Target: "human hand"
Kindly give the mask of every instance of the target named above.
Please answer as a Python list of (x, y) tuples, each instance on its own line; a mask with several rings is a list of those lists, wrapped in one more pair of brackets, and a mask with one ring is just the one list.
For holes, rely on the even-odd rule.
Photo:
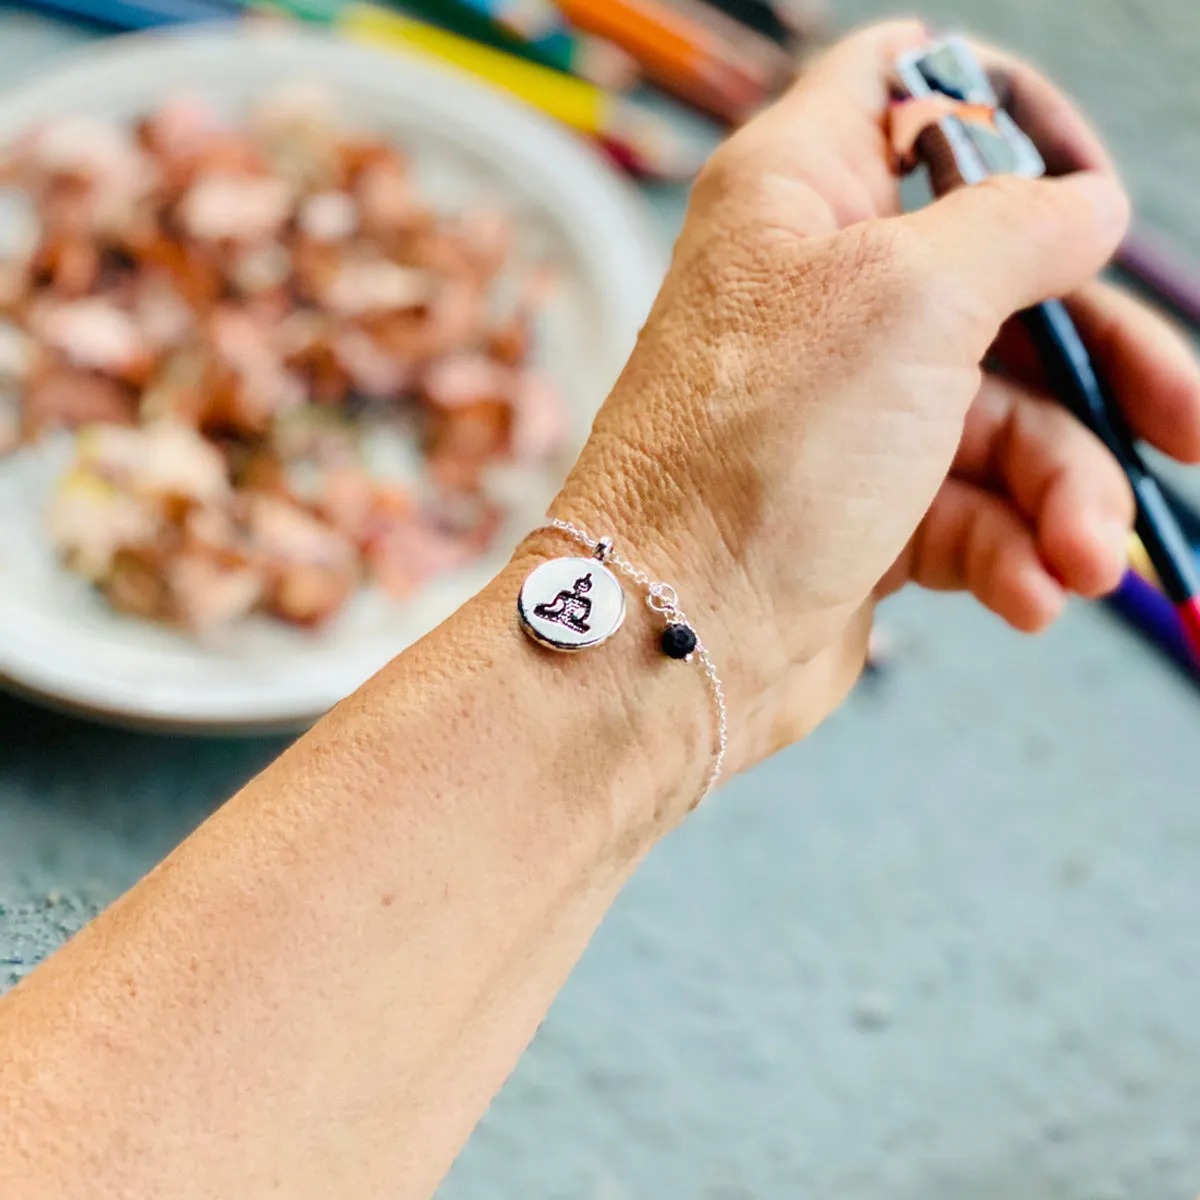
[(1065, 99), (1029, 68), (987, 50), (983, 60), (1009, 75), (1014, 113), (1062, 178), (1033, 181), (1005, 177), (950, 195), (918, 213), (903, 215), (886, 131), (887, 77), (894, 58), (926, 38), (918, 23), (898, 22), (870, 28), (835, 47), (785, 98), (728, 141), (700, 178), (667, 280), (641, 339), (552, 513), (614, 535), (656, 575), (674, 583), (724, 673), (731, 707), (731, 765), (744, 766), (804, 734), (838, 704), (861, 669), (874, 601), (910, 580), (936, 589), (966, 589), (1020, 630), (1040, 630), (1059, 615), (1068, 592), (1097, 596), (1119, 582), (1134, 510), (1120, 468), (1094, 437), (1039, 390), (1039, 377), (1008, 319), (1022, 308), (1064, 294), (1140, 435), (1181, 460), (1200, 460), (1200, 376), (1182, 339), (1140, 304), (1093, 280), (1126, 230), (1129, 205), (1102, 146)]

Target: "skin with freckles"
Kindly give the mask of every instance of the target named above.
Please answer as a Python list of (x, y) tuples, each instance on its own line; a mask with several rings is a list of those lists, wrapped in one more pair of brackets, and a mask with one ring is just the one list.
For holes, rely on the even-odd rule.
[[(559, 532), (539, 530), (485, 591), (348, 699), (207, 822), (157, 869), (0, 1002), (0, 1195), (27, 1199), (428, 1197), (517, 1059), (598, 922), (643, 855), (696, 804), (713, 752), (715, 717), (698, 667), (669, 660), (656, 648), (661, 625), (635, 596), (623, 631), (597, 650), (554, 656), (519, 634), (514, 601), (527, 573), (551, 555), (579, 552)], [(604, 535), (655, 578), (672, 582), (721, 670), (730, 712), (729, 771), (740, 770), (820, 724), (860, 672), (875, 604), (904, 584), (967, 590), (1018, 629), (1045, 628), (1072, 594), (1097, 595), (1118, 582), (1133, 511), (1121, 472), (1095, 439), (1052, 403), (1012, 316), (1035, 301), (1064, 295), (1142, 437), (1182, 460), (1200, 459), (1200, 376), (1177, 333), (1140, 305), (1094, 280), (1124, 231), (1129, 206), (1102, 148), (1069, 104), (1024, 65), (986, 51), (1011, 88), (1012, 105), (1062, 178), (992, 181), (903, 216), (885, 124), (889, 62), (924, 37), (920, 26), (905, 21), (868, 29), (837, 46), (787, 97), (732, 138), (703, 173), (661, 297), (552, 513)]]

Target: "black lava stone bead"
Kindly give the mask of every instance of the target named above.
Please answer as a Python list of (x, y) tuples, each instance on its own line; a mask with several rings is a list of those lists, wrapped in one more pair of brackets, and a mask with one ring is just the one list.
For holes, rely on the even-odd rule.
[(664, 630), (661, 639), (661, 645), (664, 653), (669, 657), (675, 659), (684, 659), (695, 650), (697, 643), (697, 636), (689, 626), (681, 624), (670, 624)]

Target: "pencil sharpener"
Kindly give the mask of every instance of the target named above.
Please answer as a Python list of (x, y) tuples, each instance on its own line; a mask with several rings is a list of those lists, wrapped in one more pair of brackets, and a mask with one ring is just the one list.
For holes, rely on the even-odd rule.
[(898, 110), (908, 109), (915, 119), (928, 122), (912, 139), (917, 157), (928, 165), (935, 192), (940, 194), (955, 186), (977, 183), (995, 174), (1013, 174), (1035, 179), (1045, 173), (1045, 164), (1035, 145), (1003, 108), (991, 80), (964, 38), (952, 35), (902, 56), (894, 66), (894, 85)]

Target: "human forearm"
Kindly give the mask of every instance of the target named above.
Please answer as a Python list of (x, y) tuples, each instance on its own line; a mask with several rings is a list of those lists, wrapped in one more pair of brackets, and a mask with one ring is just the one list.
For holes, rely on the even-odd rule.
[(700, 787), (711, 749), (711, 717), (697, 672), (654, 655), (645, 607), (630, 601), (629, 631), (599, 651), (571, 658), (533, 648), (515, 627), (513, 601), (528, 558), (329, 716), (186, 842), (171, 858), (0, 1005), (0, 1105), (5, 1145), (25, 1148), (0, 1159), (0, 1193), (26, 1196), (145, 1195), (427, 1195), (524, 1046), (590, 933), (639, 857)]
[[(559, 657), (535, 647), (517, 631), (513, 601), (535, 557), (525, 557), (477, 600), (361, 690), (206, 825), (159, 870), (0, 1003), (0, 1196), (320, 1197), (427, 1196), (524, 1044), (611, 898), (646, 848), (696, 801), (712, 760), (714, 716), (701, 671), (655, 652), (655, 623), (631, 591), (627, 629), (600, 649)], [(1088, 282), (1120, 239), (1127, 206), (1118, 182), (1070, 107), (1060, 103), (1056, 147), (1077, 150), (1066, 179), (993, 181), (903, 216), (887, 138), (888, 73), (896, 55), (924, 41), (924, 30), (907, 21), (866, 31), (837, 48), (786, 98), (729, 140), (704, 173), (663, 294), (554, 511), (618, 542), (653, 577), (671, 582), (722, 670), (730, 717), (729, 775), (808, 732), (831, 712), (859, 671), (876, 596), (913, 579), (937, 588), (968, 588), (1019, 628), (1042, 628), (1072, 590), (1095, 595), (1117, 579), (1133, 507), (1119, 468), (1083, 428), (1049, 404), (998, 333), (1017, 310), (1054, 295), (1086, 309), (1131, 397), (1130, 426), (1168, 452), (1200, 459), (1200, 377), (1179, 344)], [(1044, 108), (1050, 85), (1018, 69), (1013, 84)], [(538, 555), (579, 552), (544, 532), (532, 544)], [(1005, 370), (980, 372), (985, 355)]]

